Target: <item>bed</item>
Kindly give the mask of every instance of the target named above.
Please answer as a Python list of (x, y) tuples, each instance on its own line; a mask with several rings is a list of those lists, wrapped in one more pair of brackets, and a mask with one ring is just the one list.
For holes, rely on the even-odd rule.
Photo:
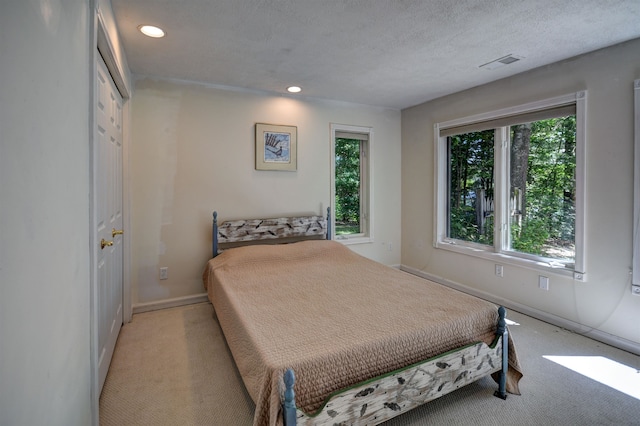
[[(499, 384), (495, 395), (505, 399), (507, 392), (519, 394), (518, 381), (522, 375), (516, 353), (505, 323), (505, 310), (482, 300), (364, 258), (340, 243), (327, 239), (330, 220), (322, 216), (232, 221), (219, 224), (214, 212), (213, 255), (203, 274), (203, 282), (247, 391), (256, 405), (253, 425), (338, 424), (377, 424), (485, 376), (492, 374)], [(301, 237), (316, 239), (275, 245), (249, 245), (222, 250), (227, 246), (254, 242), (295, 240)]]

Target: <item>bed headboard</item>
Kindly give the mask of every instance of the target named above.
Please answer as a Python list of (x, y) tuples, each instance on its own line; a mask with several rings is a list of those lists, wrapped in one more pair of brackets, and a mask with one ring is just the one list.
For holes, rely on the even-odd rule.
[(330, 208), (327, 208), (327, 216), (308, 216), (286, 217), (267, 219), (255, 219), (227, 221), (217, 224), (217, 211), (213, 211), (212, 248), (213, 258), (219, 254), (221, 247), (228, 248), (249, 243), (264, 243), (289, 242), (310, 239), (331, 239), (331, 231)]

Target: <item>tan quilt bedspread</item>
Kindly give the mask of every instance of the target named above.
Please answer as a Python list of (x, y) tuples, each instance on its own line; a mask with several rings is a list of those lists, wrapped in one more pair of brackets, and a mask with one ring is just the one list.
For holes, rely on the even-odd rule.
[[(243, 381), (256, 406), (254, 425), (274, 425), (280, 422), (282, 375), (286, 368), (293, 368), (296, 375), (296, 405), (308, 414), (318, 410), (331, 393), (359, 382), (434, 356), (460, 346), (479, 341), (490, 343), (495, 337), (497, 310), (495, 305), (427, 280), (399, 271), (363, 257), (336, 241), (308, 241), (293, 244), (273, 246), (253, 246), (231, 249), (210, 260), (203, 275), (204, 283)], [(507, 390), (519, 394), (517, 383), (521, 376), (515, 351), (510, 344), (510, 374)]]

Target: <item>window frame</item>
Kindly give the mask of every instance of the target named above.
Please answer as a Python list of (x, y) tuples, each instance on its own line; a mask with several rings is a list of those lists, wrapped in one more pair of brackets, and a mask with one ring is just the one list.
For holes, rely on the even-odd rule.
[(640, 79), (634, 80), (634, 204), (633, 227), (632, 273), (632, 294), (636, 295), (640, 295), (640, 206)]
[[(331, 239), (338, 241), (344, 244), (355, 244), (370, 243), (374, 241), (373, 234), (373, 171), (372, 150), (374, 134), (373, 129), (369, 127), (339, 124), (332, 123), (330, 126), (330, 158), (331, 224)], [(336, 194), (335, 187), (336, 182), (335, 175), (335, 148), (336, 134), (354, 134), (353, 139), (360, 140), (360, 219), (362, 232), (357, 234), (343, 235), (336, 236), (335, 217), (335, 198)], [(361, 139), (361, 135), (367, 135), (367, 140)]]
[[(434, 124), (435, 173), (434, 186), (435, 199), (434, 208), (434, 247), (489, 260), (572, 277), (577, 281), (586, 281), (585, 234), (586, 210), (585, 172), (586, 162), (585, 150), (586, 146), (586, 90), (533, 102)], [(440, 136), (441, 130), (506, 118), (555, 108), (575, 103), (576, 111), (576, 162), (575, 177), (576, 181), (575, 220), (575, 258), (574, 267), (570, 268), (552, 259), (509, 250), (509, 193), (509, 161), (508, 126), (495, 128), (494, 147), (494, 180), (495, 184), (494, 201), (494, 246), (489, 246), (453, 239), (447, 237), (448, 182), (447, 143), (447, 136)]]

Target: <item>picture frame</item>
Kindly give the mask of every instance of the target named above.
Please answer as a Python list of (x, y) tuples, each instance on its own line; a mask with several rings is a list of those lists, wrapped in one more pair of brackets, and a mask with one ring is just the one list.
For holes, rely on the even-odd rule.
[(297, 126), (265, 124), (266, 123), (256, 123), (256, 133), (255, 140), (256, 148), (255, 153), (256, 157), (255, 170), (297, 171)]

